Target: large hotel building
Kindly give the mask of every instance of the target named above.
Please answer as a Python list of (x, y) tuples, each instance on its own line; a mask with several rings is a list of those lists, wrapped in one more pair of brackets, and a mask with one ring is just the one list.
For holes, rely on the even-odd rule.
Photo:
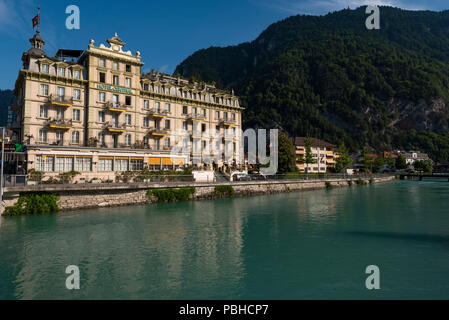
[[(96, 45), (92, 39), (87, 50), (59, 50), (55, 57), (49, 57), (43, 50), (45, 42), (38, 31), (30, 41), (32, 46), (22, 57), (23, 65), (15, 85), (16, 105), (12, 106), (18, 117), (18, 125), (13, 129), (16, 140), (22, 142), (27, 152), (27, 168), (46, 173), (59, 173), (73, 171), (99, 178), (123, 171), (174, 169), (190, 165), (199, 159), (203, 166), (202, 153), (208, 147), (220, 160), (213, 166), (218, 167), (240, 165), (240, 133), (242, 118), (238, 98), (231, 92), (216, 89), (214, 85), (191, 81), (154, 72), (142, 74), (141, 52), (132, 53), (123, 49), (125, 44), (116, 34), (104, 44)], [(179, 142), (173, 134), (178, 129), (189, 131), (189, 140), (183, 139), (183, 144), (188, 144), (189, 152), (183, 152), (173, 155), (170, 150)], [(224, 136), (220, 140), (214, 139), (206, 133), (216, 129)]]

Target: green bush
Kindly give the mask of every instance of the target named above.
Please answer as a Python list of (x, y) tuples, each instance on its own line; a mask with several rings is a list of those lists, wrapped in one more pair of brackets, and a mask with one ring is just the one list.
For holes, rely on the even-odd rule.
[(219, 197), (232, 197), (235, 195), (235, 191), (233, 187), (231, 186), (216, 186), (215, 189), (215, 195)]
[(332, 186), (331, 182), (327, 181), (325, 183), (326, 190), (327, 188), (328, 190), (332, 189), (333, 186)]
[(155, 197), (156, 197), (158, 202), (168, 202), (185, 201), (189, 200), (191, 195), (195, 194), (195, 188), (191, 188), (169, 189), (156, 189), (148, 190), (148, 197), (150, 198), (154, 196)]
[(369, 182), (369, 184), (374, 184), (374, 180), (373, 177), (370, 177)]
[(359, 185), (366, 185), (366, 184), (365, 180), (364, 180), (360, 178), (357, 180), (356, 179), (356, 184)]
[(34, 215), (55, 213), (59, 211), (57, 203), (59, 196), (47, 193), (32, 193), (20, 195), (17, 203), (13, 206), (6, 208), (4, 215), (7, 216)]
[(347, 180), (348, 186), (352, 186), (353, 185), (353, 181), (352, 180), (348, 180), (348, 182)]

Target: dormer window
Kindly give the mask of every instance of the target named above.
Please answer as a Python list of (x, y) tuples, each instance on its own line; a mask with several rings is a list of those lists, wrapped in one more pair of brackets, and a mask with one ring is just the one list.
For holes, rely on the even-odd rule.
[(65, 77), (65, 71), (66, 71), (64, 67), (58, 67), (57, 71), (57, 75), (60, 76)]
[(131, 73), (131, 65), (126, 65), (126, 71), (127, 73)]
[(49, 65), (47, 64), (42, 64), (41, 67), (41, 72), (44, 73), (48, 74), (49, 72)]
[(79, 70), (75, 70), (74, 69), (73, 74), (74, 79), (80, 79), (80, 72)]

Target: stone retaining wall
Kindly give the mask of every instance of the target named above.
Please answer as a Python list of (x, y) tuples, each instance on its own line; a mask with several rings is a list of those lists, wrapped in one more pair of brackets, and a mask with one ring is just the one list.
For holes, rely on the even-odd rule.
[[(166, 188), (168, 186), (158, 185), (156, 186), (141, 186), (133, 188), (127, 187), (120, 188), (103, 186), (92, 190), (83, 190), (83, 188), (73, 188), (55, 190), (54, 187), (44, 189), (40, 188), (34, 192), (40, 192), (44, 191), (59, 195), (58, 205), (61, 211), (106, 207), (145, 204), (153, 202), (147, 197), (147, 190), (154, 188)], [(220, 185), (232, 185), (235, 191), (235, 196), (240, 197), (264, 194), (269, 194), (326, 188), (326, 181), (302, 181), (249, 182), (244, 183), (207, 184), (181, 185), (170, 187), (182, 187), (191, 186), (195, 187), (195, 193), (192, 197), (192, 200), (199, 200), (212, 199), (216, 198), (215, 191), (215, 186)], [(2, 213), (5, 207), (14, 205), (20, 196), (20, 192), (11, 190), (5, 193), (2, 205)], [(334, 187), (347, 187), (348, 183), (346, 179), (335, 180), (327, 180)], [(374, 183), (386, 182), (395, 180), (395, 177), (374, 178)], [(369, 179), (364, 179), (367, 184)], [(31, 192), (27, 188), (26, 192)]]

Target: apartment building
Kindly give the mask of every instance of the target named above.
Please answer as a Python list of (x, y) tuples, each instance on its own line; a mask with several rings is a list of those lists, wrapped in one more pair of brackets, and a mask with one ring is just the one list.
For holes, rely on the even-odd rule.
[(314, 138), (309, 138), (313, 160), (313, 163), (305, 164), (306, 152), (306, 137), (298, 137), (291, 140), (294, 146), (296, 157), (296, 166), (298, 167), (299, 171), (303, 173), (306, 172), (306, 167), (308, 173), (326, 173), (329, 168), (335, 167), (336, 162), (335, 162), (338, 156), (336, 152), (336, 146), (332, 144), (322, 140)]
[[(240, 130), (242, 121), (241, 114), (243, 109), (234, 93), (217, 89), (214, 85), (195, 82), (154, 72), (142, 74), (143, 61), (140, 52), (124, 51), (125, 44), (116, 34), (104, 44), (96, 45), (94, 40), (90, 40), (87, 50), (59, 50), (55, 57), (49, 57), (43, 49), (45, 43), (38, 31), (30, 40), (32, 47), (22, 55), (23, 67), (20, 71), (15, 87), (17, 103), (10, 108), (16, 112), (19, 125), (12, 128), (17, 138), (26, 148), (28, 155), (28, 170), (59, 173), (73, 170), (94, 176), (123, 171), (141, 170), (146, 167), (153, 170), (172, 169), (194, 164), (204, 166), (205, 149), (220, 157), (213, 166), (220, 167), (240, 164)], [(189, 133), (189, 141), (174, 134), (179, 128)], [(182, 153), (172, 154), (173, 147), (179, 143), (185, 144)], [(223, 139), (216, 139), (209, 134), (213, 130), (223, 135)]]

